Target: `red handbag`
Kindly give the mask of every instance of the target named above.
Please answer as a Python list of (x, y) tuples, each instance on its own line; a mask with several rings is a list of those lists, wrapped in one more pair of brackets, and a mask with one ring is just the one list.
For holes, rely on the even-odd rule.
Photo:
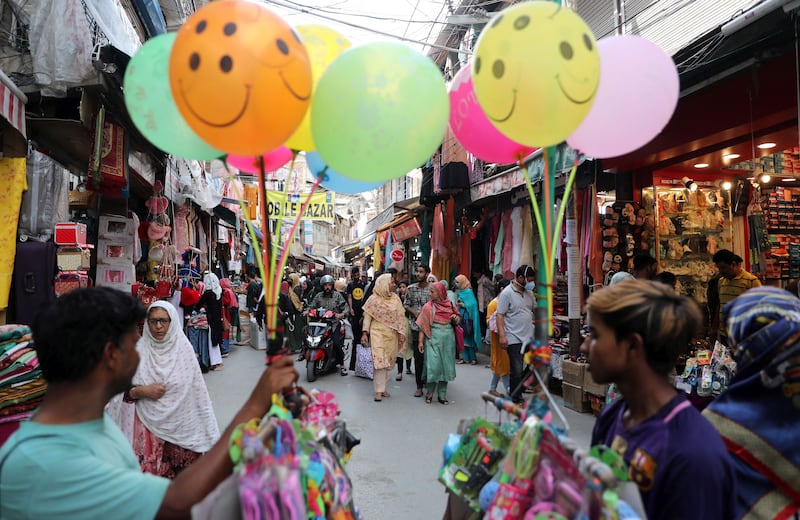
[(156, 284), (156, 293), (158, 298), (169, 298), (173, 296), (172, 288), (172, 284), (170, 280), (159, 280)]
[(461, 326), (453, 324), (453, 327), (455, 335), (457, 350), (458, 348), (458, 352), (462, 352), (465, 348), (464, 337), (464, 332)]

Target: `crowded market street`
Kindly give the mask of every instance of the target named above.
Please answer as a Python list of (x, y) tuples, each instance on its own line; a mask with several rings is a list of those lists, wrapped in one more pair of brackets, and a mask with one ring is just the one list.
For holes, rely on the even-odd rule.
[[(491, 420), (498, 420), (499, 414), (485, 405), (478, 395), (487, 388), (491, 373), (485, 367), (485, 356), (477, 366), (458, 365), (456, 378), (449, 391), (450, 406), (442, 406), (435, 402), (426, 405), (422, 399), (413, 397), (415, 386), (413, 376), (405, 375), (400, 382), (395, 381), (393, 372), (389, 389), (391, 397), (381, 402), (373, 402), (372, 381), (352, 375), (341, 377), (336, 371), (321, 377), (312, 385), (305, 382), (305, 364), (297, 361), (294, 365), (301, 374), (299, 384), (309, 389), (315, 387), (335, 393), (349, 430), (362, 441), (354, 450), (347, 468), (354, 485), (355, 501), (366, 519), (424, 519), (441, 518), (446, 504), (445, 487), (436, 480), (442, 463), (443, 445), (449, 433), (455, 433), (461, 419), (483, 416)], [(204, 374), (220, 428), (224, 428), (241, 405), (262, 371), (264, 352), (238, 345), (232, 347), (230, 356), (226, 358), (224, 371)], [(579, 414), (561, 406), (570, 426), (570, 436), (581, 446), (588, 447), (595, 418), (589, 413)], [(560, 406), (563, 400), (554, 396)]]

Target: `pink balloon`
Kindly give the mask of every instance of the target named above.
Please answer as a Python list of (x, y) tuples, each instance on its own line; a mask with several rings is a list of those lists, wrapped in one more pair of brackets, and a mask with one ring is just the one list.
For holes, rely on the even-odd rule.
[[(273, 171), (277, 170), (291, 160), (293, 155), (292, 150), (285, 146), (282, 146), (274, 150), (263, 155), (264, 167), (264, 171)], [(260, 171), (259, 156), (243, 156), (228, 154), (226, 160), (227, 163), (241, 171), (257, 174)]]
[(450, 104), (450, 114), (449, 125), (456, 138), (465, 149), (483, 161), (497, 163), (512, 163), (517, 162), (536, 150), (511, 140), (494, 127), (479, 105), (474, 91), (471, 73), (471, 67), (468, 65), (461, 68), (455, 76), (451, 85), (449, 94)]
[(671, 118), (677, 104), (679, 93), (679, 75), (673, 60), (656, 44), (638, 36), (617, 36), (598, 40), (598, 48), (601, 61), (600, 80), (594, 104), (581, 124), (567, 140), (568, 145), (591, 157), (606, 158), (627, 154), (645, 145), (660, 133)]

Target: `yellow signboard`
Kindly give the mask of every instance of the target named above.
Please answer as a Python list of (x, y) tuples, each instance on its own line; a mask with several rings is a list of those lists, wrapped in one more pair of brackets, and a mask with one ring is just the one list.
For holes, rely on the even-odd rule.
[[(268, 216), (272, 219), (276, 218), (295, 219), (299, 213), (308, 194), (296, 194), (273, 191), (267, 191), (267, 204)], [(305, 220), (332, 221), (334, 216), (334, 192), (319, 192), (311, 195), (311, 199), (301, 219)]]

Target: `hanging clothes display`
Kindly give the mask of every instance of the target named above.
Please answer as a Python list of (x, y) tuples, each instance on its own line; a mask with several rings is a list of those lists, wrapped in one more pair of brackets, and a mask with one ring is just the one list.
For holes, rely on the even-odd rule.
[(521, 232), (522, 236), (519, 263), (518, 265), (527, 265), (534, 266), (534, 237), (538, 234), (534, 230), (531, 212), (529, 207), (523, 207), (521, 213)]
[(604, 278), (602, 266), (603, 262), (602, 239), (601, 241), (602, 232), (599, 212), (595, 210), (597, 198), (597, 191), (596, 186), (592, 185), (590, 189), (585, 190), (584, 197), (584, 206), (586, 209), (584, 217), (585, 227), (588, 229), (584, 236), (583, 244), (585, 248), (582, 252), (581, 259), (587, 259), (588, 270), (593, 279), (593, 284), (597, 285), (602, 284)]
[(0, 160), (0, 231), (0, 282), (0, 309), (7, 309), (13, 272), (16, 247), (17, 225), (19, 217), (23, 191), (27, 188), (26, 173), (26, 158), (17, 158), (5, 157)]
[(512, 210), (507, 210), (502, 214), (503, 223), (505, 230), (505, 234), (503, 242), (501, 259), (502, 261), (502, 271), (505, 278), (512, 279), (514, 278), (514, 269), (512, 268), (513, 248), (513, 243), (515, 238), (513, 226), (511, 219)]
[(498, 231), (495, 240), (493, 251), (492, 274), (497, 275), (499, 274), (504, 276), (502, 264), (502, 251), (505, 239), (505, 224), (500, 214), (496, 218), (498, 225)]
[(512, 244), (511, 267), (514, 270), (523, 263), (520, 260), (521, 256), (522, 244), (524, 238), (522, 235), (522, 207), (516, 207), (511, 211), (512, 232), (514, 239)]
[(429, 266), (431, 259), (431, 211), (424, 211), (422, 215), (421, 232), (419, 239), (419, 251), (421, 256), (420, 261), (421, 265)]

